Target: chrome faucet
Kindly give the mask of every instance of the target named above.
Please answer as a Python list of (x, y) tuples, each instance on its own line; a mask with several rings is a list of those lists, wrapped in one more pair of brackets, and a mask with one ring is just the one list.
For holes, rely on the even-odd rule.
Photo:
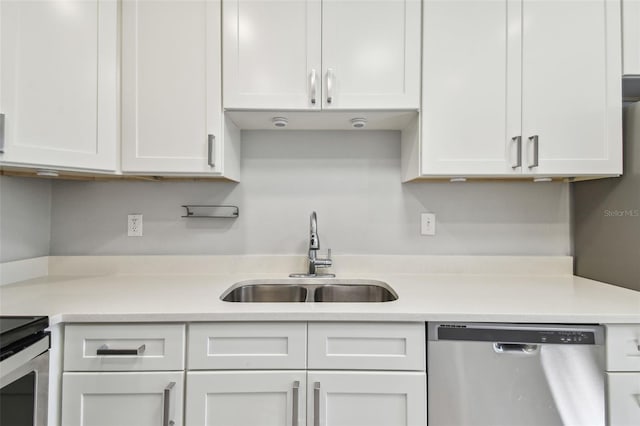
[(310, 233), (309, 240), (308, 263), (308, 273), (304, 274), (290, 274), (290, 277), (327, 277), (325, 278), (335, 277), (335, 274), (317, 274), (317, 268), (327, 268), (332, 266), (331, 249), (328, 249), (328, 253), (326, 258), (319, 258), (317, 253), (320, 248), (320, 242), (317, 230), (317, 216), (315, 211), (311, 213), (310, 220)]

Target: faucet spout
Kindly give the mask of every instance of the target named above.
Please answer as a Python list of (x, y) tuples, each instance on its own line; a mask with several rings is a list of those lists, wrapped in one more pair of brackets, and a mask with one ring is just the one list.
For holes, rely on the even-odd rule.
[(309, 249), (311, 254), (311, 250), (318, 250), (320, 247), (320, 243), (317, 231), (317, 216), (315, 211), (312, 211), (310, 218), (310, 232)]
[(308, 274), (290, 274), (291, 277), (334, 277), (334, 274), (317, 274), (317, 268), (327, 268), (332, 266), (331, 251), (329, 248), (327, 258), (319, 258), (317, 253), (320, 248), (320, 243), (317, 226), (317, 215), (315, 211), (313, 211), (310, 216), (310, 232), (309, 237), (308, 260)]

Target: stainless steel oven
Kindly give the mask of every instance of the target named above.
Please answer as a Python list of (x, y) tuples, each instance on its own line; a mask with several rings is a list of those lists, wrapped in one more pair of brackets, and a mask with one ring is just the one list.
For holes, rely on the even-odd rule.
[(0, 426), (47, 426), (47, 408), (49, 373), (49, 357), (50, 339), (49, 334), (46, 330), (48, 323), (48, 317), (8, 317), (0, 316)]

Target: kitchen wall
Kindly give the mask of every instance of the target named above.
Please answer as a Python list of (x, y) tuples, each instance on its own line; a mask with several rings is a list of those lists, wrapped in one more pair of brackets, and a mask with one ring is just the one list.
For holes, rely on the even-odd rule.
[(624, 145), (624, 175), (620, 178), (605, 179), (574, 184), (575, 268), (576, 274), (640, 291), (640, 119), (640, 103), (636, 103), (625, 108)]
[(0, 262), (4, 262), (48, 255), (50, 242), (50, 222), (52, 186), (50, 181), (41, 179), (0, 176)]
[[(54, 181), (53, 187), (51, 255), (163, 254), (306, 254), (309, 212), (317, 210), (322, 250), (331, 247), (335, 254), (523, 254), (570, 255), (569, 185), (560, 183), (500, 182), (468, 183), (400, 183), (400, 136), (398, 132), (353, 131), (349, 132), (248, 131), (243, 134), (243, 170), (241, 184), (214, 181), (188, 182), (102, 182)], [(201, 204), (232, 204), (240, 207), (239, 219), (182, 219), (184, 203)], [(427, 211), (437, 213), (437, 235), (432, 237), (420, 236), (419, 213)], [(128, 213), (144, 214), (144, 237), (126, 237), (126, 225)]]

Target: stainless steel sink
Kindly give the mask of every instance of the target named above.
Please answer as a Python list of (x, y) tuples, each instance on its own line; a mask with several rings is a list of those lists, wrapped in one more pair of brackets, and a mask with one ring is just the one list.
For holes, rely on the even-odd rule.
[(364, 285), (351, 285), (329, 284), (315, 288), (314, 296), (314, 302), (385, 302), (392, 301), (397, 299), (397, 295), (389, 288), (383, 286), (366, 284)]
[(352, 279), (348, 280), (323, 278), (303, 278), (305, 279), (253, 280), (243, 281), (235, 284), (225, 291), (221, 297), (222, 301), (233, 302), (246, 302), (250, 303), (261, 302), (273, 303), (282, 302), (331, 302), (366, 303), (387, 302), (397, 300), (398, 296), (392, 288), (384, 282), (373, 280)]
[(222, 301), (233, 302), (305, 302), (307, 298), (307, 289), (298, 285), (278, 284), (246, 284), (231, 289), (223, 294)]

